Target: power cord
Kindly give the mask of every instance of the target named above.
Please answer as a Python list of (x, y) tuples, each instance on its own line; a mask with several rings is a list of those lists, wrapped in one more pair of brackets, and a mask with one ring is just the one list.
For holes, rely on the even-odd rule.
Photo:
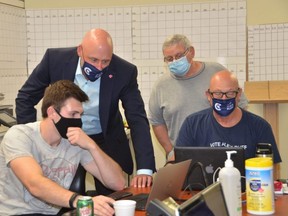
[[(188, 190), (192, 191), (192, 186), (198, 185), (199, 185), (204, 188), (203, 189), (207, 187), (209, 184), (206, 174), (204, 170), (204, 167), (202, 163), (200, 162), (196, 162), (192, 165), (190, 165), (190, 166), (185, 179), (185, 184), (183, 185), (187, 185), (185, 189), (184, 190), (190, 189)], [(202, 176), (204, 183), (204, 185), (200, 183), (196, 184), (193, 184), (189, 183), (189, 178), (192, 173), (196, 168), (200, 168)]]
[(222, 167), (219, 167), (214, 171), (213, 176), (213, 183), (218, 182), (219, 181), (219, 177), (218, 176), (216, 180), (216, 174), (220, 172), (221, 168)]
[[(189, 189), (189, 191), (193, 191), (193, 186), (200, 186), (204, 189), (209, 186), (209, 182), (206, 174), (204, 170), (204, 165), (200, 162), (196, 162), (192, 164), (191, 164), (189, 168), (185, 179), (184, 184), (186, 187), (184, 189), (185, 191)], [(189, 183), (189, 178), (192, 173), (196, 168), (200, 168), (202, 176), (204, 183), (205, 184), (199, 183)], [(174, 161), (167, 161), (164, 166), (166, 166), (170, 164), (174, 164), (176, 162)]]

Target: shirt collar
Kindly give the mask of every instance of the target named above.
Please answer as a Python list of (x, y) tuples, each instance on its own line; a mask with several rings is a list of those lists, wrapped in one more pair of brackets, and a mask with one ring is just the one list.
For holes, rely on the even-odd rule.
[(82, 70), (80, 64), (80, 58), (79, 56), (77, 67), (75, 76), (76, 75), (77, 76), (82, 75), (83, 77)]

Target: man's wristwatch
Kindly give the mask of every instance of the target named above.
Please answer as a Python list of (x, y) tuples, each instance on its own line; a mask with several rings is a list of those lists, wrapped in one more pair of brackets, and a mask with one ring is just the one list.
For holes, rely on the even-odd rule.
[(73, 204), (75, 200), (79, 194), (78, 193), (74, 193), (70, 198), (69, 201), (69, 205), (71, 209), (75, 209), (76, 207), (73, 206)]

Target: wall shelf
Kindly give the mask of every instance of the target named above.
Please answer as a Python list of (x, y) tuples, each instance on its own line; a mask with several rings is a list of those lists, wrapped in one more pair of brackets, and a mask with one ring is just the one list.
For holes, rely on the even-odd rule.
[[(279, 122), (278, 103), (288, 103), (288, 79), (283, 81), (249, 81), (244, 83), (244, 91), (250, 103), (259, 104), (263, 104), (263, 115), (265, 119), (269, 122), (272, 128), (278, 148), (279, 148)], [(280, 177), (280, 166), (276, 165), (274, 168), (274, 178), (277, 179)]]

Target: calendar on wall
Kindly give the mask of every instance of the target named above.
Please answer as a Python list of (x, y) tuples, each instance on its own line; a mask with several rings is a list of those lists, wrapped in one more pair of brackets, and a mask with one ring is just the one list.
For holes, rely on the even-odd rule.
[(108, 31), (113, 38), (114, 46), (114, 52), (121, 56), (123, 58), (132, 61), (131, 25), (131, 8), (96, 8), (92, 9), (51, 9), (47, 10), (43, 9), (39, 10), (26, 10), (27, 24), (28, 59), (29, 74), (41, 60), (47, 48), (67, 47), (78, 46), (81, 42), (82, 38), (87, 31), (92, 28), (102, 28)]
[(150, 91), (156, 79), (168, 70), (163, 62), (162, 45), (166, 37), (172, 34), (184, 34), (191, 40), (196, 52), (194, 60), (219, 62), (237, 74), (241, 87), (246, 79), (246, 1), (228, 1), (219, 3), (200, 3), (154, 6), (141, 6), (132, 8), (132, 36), (133, 62), (138, 66), (140, 73), (139, 82), (144, 100), (147, 103), (149, 99)]
[(9, 6), (4, 4), (0, 4), (0, 66), (0, 93), (4, 95), (4, 98), (0, 102), (0, 106), (5, 105), (14, 105), (16, 96), (18, 91), (23, 83), (27, 78), (27, 51), (26, 28), (26, 17), (25, 10), (17, 7)]
[(288, 23), (282, 23), (280, 24), (268, 24), (262, 25), (248, 26), (248, 81), (258, 81), (281, 80), (288, 80)]
[[(195, 60), (219, 62), (232, 71), (236, 73), (242, 86), (246, 78), (246, 0), (216, 2), (180, 4), (171, 4), (148, 6), (141, 5), (137, 6), (94, 8), (28, 9), (28, 10), (4, 5), (0, 5), (1, 32), (5, 32), (5, 35), (1, 34), (1, 79), (1, 88), (9, 90), (9, 103), (14, 101), (18, 91), (29, 75), (41, 60), (47, 48), (76, 46), (80, 44), (84, 33), (92, 28), (102, 28), (108, 31), (114, 40), (114, 53), (138, 66), (138, 82), (145, 104), (147, 105), (153, 84), (162, 74), (168, 71), (163, 61), (162, 50), (162, 44), (167, 36), (177, 33), (186, 35), (191, 41), (196, 51)], [(13, 88), (8, 86), (15, 84)]]
[(177, 33), (186, 35), (191, 41), (196, 51), (195, 59), (202, 61), (215, 61), (222, 64), (232, 71), (236, 73), (242, 86), (246, 78), (246, 1), (225, 1), (209, 3), (174, 4), (147, 6), (115, 7), (104, 8), (62, 9), (48, 9), (26, 10), (28, 54), (28, 70), (30, 74), (42, 58), (46, 49), (52, 47), (60, 47), (75, 46), (79, 45), (85, 32), (92, 28), (102, 28), (108, 31), (112, 36), (114, 43), (114, 52), (121, 57), (137, 65), (139, 74), (138, 77), (139, 86), (146, 106), (149, 100), (150, 90), (157, 78), (167, 71), (163, 61), (162, 50), (162, 44), (167, 36)]

